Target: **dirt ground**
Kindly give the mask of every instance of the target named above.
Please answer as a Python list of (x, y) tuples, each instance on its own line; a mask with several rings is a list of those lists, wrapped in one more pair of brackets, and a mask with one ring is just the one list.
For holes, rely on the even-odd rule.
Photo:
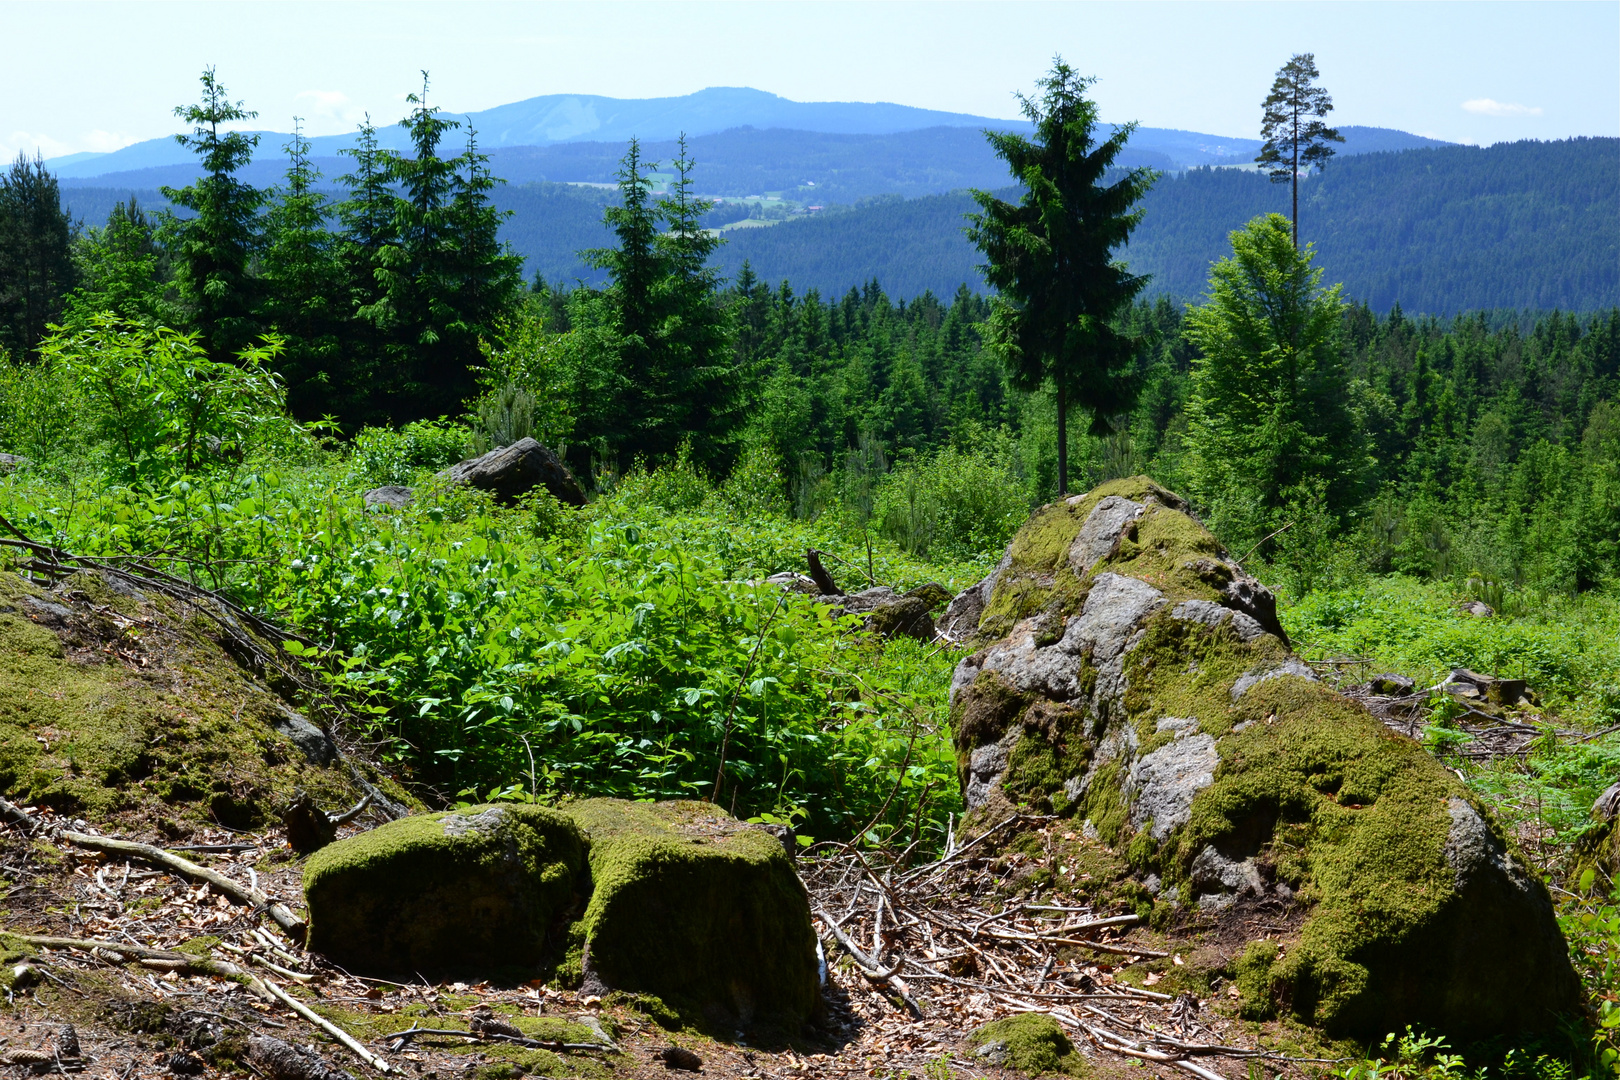
[[(5, 1004), (0, 1010), (0, 1071), (14, 1075), (73, 1073), (96, 1077), (256, 1075), (275, 1080), (336, 1080), (335, 1068), (356, 1077), (379, 1072), (284, 1003), (237, 978), (199, 972), (185, 962), (119, 954), (117, 946), (176, 951), (234, 965), (304, 1003), (358, 1040), (392, 1075), (513, 1080), (519, 1076), (650, 1077), (690, 1070), (723, 1078), (871, 1077), (886, 1080), (946, 1080), (1017, 1075), (976, 1054), (968, 1036), (987, 1021), (1021, 1012), (1049, 1011), (1061, 1020), (1091, 1076), (1242, 1078), (1314, 1075), (1330, 1067), (1307, 1035), (1236, 1020), (1234, 988), (1212, 976), (1250, 939), (1289, 934), (1298, 916), (1258, 899), (1209, 921), (1151, 931), (1141, 922), (1108, 928), (1073, 945), (1061, 927), (1131, 919), (1097, 905), (1097, 893), (1027, 887), (1080, 864), (1083, 842), (1054, 822), (1012, 851), (987, 843), (948, 866), (887, 876), (891, 889), (888, 925), (873, 927), (849, 856), (800, 860), (827, 953), (826, 1014), (820, 1026), (755, 1046), (746, 1032), (667, 1031), (620, 994), (603, 999), (545, 985), (398, 984), (356, 977), (302, 951), (257, 910), (147, 863), (85, 851), (52, 836), (50, 812), (35, 810), (34, 836), (12, 823), (0, 829), (0, 922), (6, 927)], [(301, 864), (280, 837), (206, 828), (167, 848), (297, 908)], [(900, 978), (915, 1011), (888, 980), (867, 976), (828, 931), (835, 903), (843, 930), (907, 961)], [(253, 1049), (252, 1039), (268, 1036), (306, 1051), (296, 1070)], [(31, 946), (16, 934), (106, 942), (104, 948)], [(441, 1033), (396, 1037), (412, 1027)]]

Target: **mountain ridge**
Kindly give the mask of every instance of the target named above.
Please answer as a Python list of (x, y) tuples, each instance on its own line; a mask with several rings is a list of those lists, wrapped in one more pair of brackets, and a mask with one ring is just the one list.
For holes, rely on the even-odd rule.
[[(930, 129), (1029, 130), (1028, 121), (978, 116), (882, 102), (799, 102), (750, 88), (713, 87), (679, 97), (622, 99), (593, 95), (546, 95), (468, 113), (443, 113), (448, 118), (469, 121), (485, 151), (522, 147), (550, 147), (583, 143), (621, 144), (633, 136), (645, 141), (668, 141), (684, 133), (691, 139), (744, 129), (787, 130), (824, 135), (889, 136)], [(1131, 139), (1135, 150), (1161, 154), (1171, 168), (1252, 161), (1261, 140), (1166, 128), (1139, 127)], [(171, 137), (145, 140), (106, 154), (76, 153), (48, 160), (61, 180), (101, 178), (140, 170), (191, 164), (195, 156)], [(1344, 130), (1373, 133), (1379, 149), (1453, 145), (1393, 129), (1354, 126)], [(312, 156), (331, 159), (356, 143), (354, 132), (310, 138)], [(378, 127), (378, 145), (395, 150), (408, 149), (408, 135), (399, 124)], [(291, 134), (259, 129), (261, 157), (276, 156)]]

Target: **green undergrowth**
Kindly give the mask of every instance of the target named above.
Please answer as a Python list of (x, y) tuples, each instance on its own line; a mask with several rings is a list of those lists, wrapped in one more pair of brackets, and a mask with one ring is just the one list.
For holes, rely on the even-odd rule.
[(1534, 604), (1518, 605), (1517, 614), (1478, 618), (1461, 612), (1457, 606), (1469, 596), (1449, 584), (1395, 575), (1369, 579), (1359, 588), (1311, 592), (1280, 613), (1301, 654), (1314, 658), (1359, 658), (1366, 662), (1354, 670), (1370, 673), (1395, 672), (1411, 677), (1421, 686), (1434, 686), (1455, 667), (1526, 681), (1547, 709), (1558, 715), (1560, 726), (1581, 725), (1602, 726), (1620, 721), (1620, 596), (1594, 592), (1575, 597), (1539, 593)]
[(866, 573), (901, 590), (935, 579), (953, 590), (983, 574), (981, 565), (931, 566), (829, 517), (811, 524), (773, 515), (669, 514), (625, 496), (605, 498), (578, 512), (542, 494), (517, 507), (500, 507), (477, 492), (419, 483), (416, 500), (403, 513), (366, 508), (358, 481), (341, 462), (189, 479), (136, 489), (22, 472), (0, 479), (0, 512), (30, 535), (79, 553), (164, 553), (170, 568), (230, 592), (324, 645), (308, 656), (364, 719), (356, 734), (376, 744), (404, 778), (451, 801), (580, 794), (666, 799), (710, 796), (737, 815), (791, 819), (808, 836), (841, 836), (871, 821), (878, 834), (938, 828), (959, 805), (945, 723), (945, 697), (954, 656), (913, 641), (881, 642), (856, 633), (824, 608), (763, 583), (769, 573), (804, 570), (806, 548), (817, 547), (847, 589), (863, 586)]

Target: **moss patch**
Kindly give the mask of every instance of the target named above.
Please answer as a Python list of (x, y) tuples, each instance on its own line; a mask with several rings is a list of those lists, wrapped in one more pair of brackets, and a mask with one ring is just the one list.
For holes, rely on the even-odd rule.
[(301, 786), (324, 805), (337, 809), (358, 797), (343, 771), (314, 764), (270, 722), (282, 718), (283, 702), (237, 663), (209, 633), (211, 625), (163, 598), (119, 592), (97, 578), (80, 575), (49, 593), (9, 573), (0, 572), (0, 790), (13, 800), (96, 821), (155, 828), (171, 835), (186, 832), (185, 820), (256, 829), (272, 823), (276, 806)]
[(770, 833), (741, 824), (704, 803), (676, 802), (650, 804), (596, 798), (561, 806), (590, 836), (591, 899), (583, 919), (583, 974), (587, 985), (655, 995), (690, 1022), (732, 1026), (781, 1025), (791, 1034), (819, 1008), (816, 948), (806, 896), (779, 841)]
[(974, 1047), (992, 1046), (998, 1052), (988, 1056), (1001, 1056), (1005, 1064), (1029, 1076), (1063, 1074), (1079, 1078), (1090, 1075), (1089, 1063), (1081, 1056), (1056, 1020), (1044, 1013), (1024, 1013), (994, 1021), (979, 1028), (970, 1035), (969, 1042)]
[(385, 974), (481, 972), (509, 972), (519, 978), (531, 975), (544, 957), (547, 933), (556, 917), (572, 906), (585, 864), (585, 837), (571, 819), (550, 809), (523, 805), (505, 805), (405, 818), (321, 849), (305, 864), (304, 891), (310, 914), (309, 947), (356, 971)]

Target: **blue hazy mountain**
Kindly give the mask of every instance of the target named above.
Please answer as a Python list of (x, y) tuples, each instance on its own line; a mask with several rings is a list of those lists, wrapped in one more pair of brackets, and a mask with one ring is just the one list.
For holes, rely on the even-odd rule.
[[(590, 143), (603, 149), (595, 155), (615, 163), (629, 137), (655, 142), (710, 136), (742, 129), (799, 133), (794, 145), (776, 145), (773, 152), (814, 153), (826, 144), (813, 136), (844, 136), (853, 154), (869, 146), (887, 148), (892, 137), (932, 130), (953, 154), (942, 164), (959, 172), (964, 161), (990, 161), (981, 130), (1028, 130), (1027, 122), (937, 111), (888, 103), (798, 102), (749, 88), (711, 88), (677, 98), (619, 99), (586, 95), (548, 95), (467, 114), (443, 114), (470, 124), (486, 152), (526, 147), (532, 151), (506, 178), (514, 183), (556, 178), (538, 174), (555, 170), (571, 158), (532, 153)], [(109, 154), (71, 154), (49, 162), (60, 179), (97, 179), (99, 186), (146, 186), (187, 181), (196, 171), (194, 155), (171, 137), (144, 141)], [(1251, 161), (1260, 141), (1146, 126), (1135, 131), (1130, 146), (1139, 163), (1172, 170)], [(1448, 144), (1389, 129), (1346, 127), (1345, 154)], [(287, 134), (262, 130), (255, 166), (277, 172)], [(354, 145), (353, 133), (312, 138), (312, 156), (340, 165), (339, 151)], [(379, 145), (406, 150), (406, 131), (396, 123), (378, 127)], [(126, 174), (161, 168), (182, 171), (138, 178)], [(611, 179), (612, 169), (599, 166), (588, 180)]]

